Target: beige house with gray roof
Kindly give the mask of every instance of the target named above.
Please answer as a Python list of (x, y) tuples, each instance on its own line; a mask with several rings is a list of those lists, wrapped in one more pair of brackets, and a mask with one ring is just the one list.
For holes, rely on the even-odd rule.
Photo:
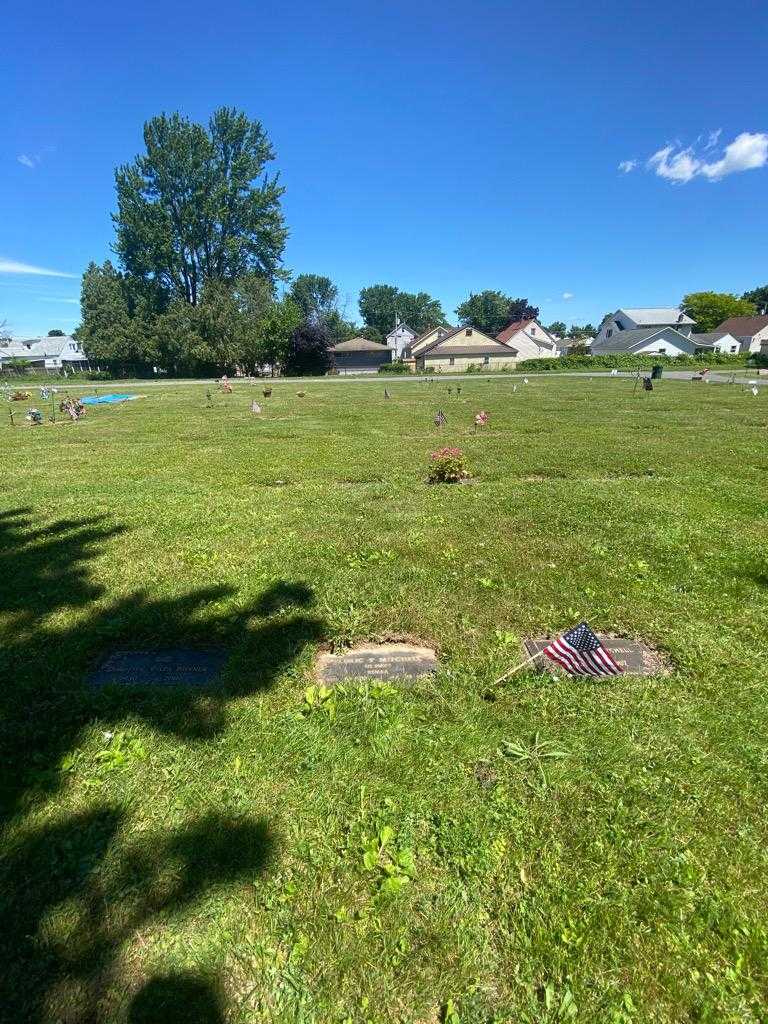
[(517, 361), (517, 350), (511, 346), (497, 340), (472, 327), (458, 327), (441, 334), (421, 349), (415, 357), (417, 370), (440, 372), (466, 372), (470, 367), (489, 370), (513, 369)]

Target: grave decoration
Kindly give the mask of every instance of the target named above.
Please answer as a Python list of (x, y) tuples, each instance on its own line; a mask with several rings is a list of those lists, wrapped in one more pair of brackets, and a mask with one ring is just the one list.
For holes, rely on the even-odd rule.
[(31, 396), (31, 392), (18, 390), (11, 394), (10, 400), (14, 402), (19, 401), (24, 401), (29, 400)]
[(26, 418), (33, 425), (41, 425), (43, 422), (43, 417), (41, 412), (36, 408), (29, 408)]
[(593, 632), (586, 622), (582, 622), (556, 638), (527, 639), (524, 644), (528, 656), (520, 663), (497, 679), (494, 685), (507, 679), (529, 665), (541, 670), (547, 670), (557, 673), (561, 670), (572, 676), (617, 676), (622, 674), (641, 675), (657, 675), (667, 673), (667, 668), (658, 653), (641, 641)]
[(221, 391), (228, 394), (232, 393), (232, 387), (227, 375), (223, 375), (218, 382), (218, 386)]
[(436, 427), (440, 428), (446, 425), (447, 420), (442, 410), (438, 410), (434, 420)]
[(384, 398), (386, 399), (390, 399), (391, 397), (390, 393), (389, 393), (387, 388), (385, 388), (384, 391)]
[(318, 677), (325, 684), (341, 683), (349, 679), (389, 681), (411, 681), (435, 673), (438, 666), (435, 651), (430, 648), (398, 643), (386, 644), (366, 644), (338, 654), (322, 653), (318, 659), (316, 669)]
[(300, 391), (296, 393), (297, 395), (297, 397), (302, 398), (306, 396), (306, 392), (302, 391)]
[(85, 407), (80, 399), (67, 396), (59, 403), (59, 411), (70, 416), (71, 421), (77, 421), (85, 415)]
[(207, 407), (209, 407), (209, 408), (213, 406), (212, 398), (212, 394), (210, 389), (206, 390)]
[(486, 427), (488, 420), (488, 413), (484, 411), (480, 411), (475, 415), (474, 419), (475, 433), (478, 427)]
[(457, 483), (469, 478), (469, 474), (463, 452), (455, 447), (443, 447), (430, 454), (430, 463), (428, 477), (428, 483)]
[(270, 387), (264, 387), (262, 392), (264, 398), (268, 398), (271, 397), (272, 393), (272, 388)]
[(253, 400), (251, 403), (251, 414), (260, 414), (262, 411), (262, 407), (257, 401)]

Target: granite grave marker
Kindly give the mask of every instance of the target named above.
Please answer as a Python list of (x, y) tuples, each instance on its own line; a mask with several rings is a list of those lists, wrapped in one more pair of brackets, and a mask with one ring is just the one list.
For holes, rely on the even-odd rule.
[(349, 679), (373, 679), (383, 681), (412, 680), (435, 673), (437, 669), (437, 658), (433, 649), (405, 644), (382, 644), (361, 646), (338, 654), (323, 653), (317, 660), (317, 673), (320, 680), (327, 684), (339, 683)]
[(177, 687), (207, 687), (215, 683), (228, 657), (227, 651), (219, 649), (202, 650), (183, 648), (136, 651), (125, 650), (113, 652), (88, 678), (89, 685), (96, 688), (111, 686), (143, 688), (147, 689)]

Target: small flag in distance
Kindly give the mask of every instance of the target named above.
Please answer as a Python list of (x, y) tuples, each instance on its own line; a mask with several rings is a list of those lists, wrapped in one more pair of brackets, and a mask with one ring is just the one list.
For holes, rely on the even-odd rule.
[(436, 426), (441, 427), (443, 426), (448, 422), (442, 410), (439, 410), (436, 415), (434, 421)]

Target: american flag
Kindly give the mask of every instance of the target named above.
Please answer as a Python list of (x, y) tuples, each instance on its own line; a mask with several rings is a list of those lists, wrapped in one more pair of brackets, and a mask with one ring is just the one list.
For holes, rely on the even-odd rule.
[(549, 644), (542, 652), (572, 675), (589, 675), (596, 676), (621, 674), (622, 670), (611, 653), (602, 644), (586, 623), (582, 622)]

